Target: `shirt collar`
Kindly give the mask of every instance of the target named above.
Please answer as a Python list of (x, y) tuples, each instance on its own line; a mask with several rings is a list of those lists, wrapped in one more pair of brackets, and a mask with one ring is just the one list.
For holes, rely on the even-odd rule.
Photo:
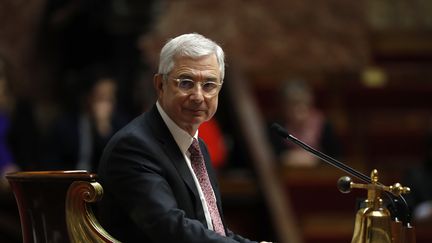
[(198, 139), (198, 131), (195, 133), (193, 137), (188, 133), (184, 130), (182, 129), (168, 116), (159, 103), (157, 100), (156, 105), (158, 110), (163, 120), (167, 126), (172, 135), (173, 135), (174, 139), (182, 152), (183, 153), (185, 154), (189, 148), (192, 143), (193, 139)]

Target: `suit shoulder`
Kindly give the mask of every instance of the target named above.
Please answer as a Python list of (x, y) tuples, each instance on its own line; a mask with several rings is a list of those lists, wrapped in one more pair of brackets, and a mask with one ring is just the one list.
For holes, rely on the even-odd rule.
[(107, 146), (111, 146), (121, 141), (138, 139), (139, 140), (145, 140), (146, 137), (150, 136), (149, 130), (150, 131), (152, 131), (148, 128), (148, 124), (147, 123), (146, 125), (144, 113), (131, 121), (123, 127), (116, 132), (110, 140)]

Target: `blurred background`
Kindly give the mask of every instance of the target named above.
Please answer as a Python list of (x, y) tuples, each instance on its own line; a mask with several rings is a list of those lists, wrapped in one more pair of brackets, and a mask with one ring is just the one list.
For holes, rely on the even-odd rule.
[(6, 173), (19, 170), (86, 169), (93, 172), (104, 145), (113, 133), (130, 120), (153, 105), (155, 98), (152, 81), (157, 66), (159, 50), (170, 37), (189, 32), (198, 32), (218, 42), (227, 54), (227, 77), (220, 95), (220, 106), (215, 118), (203, 125), (200, 134), (209, 145), (211, 154), (219, 174), (226, 220), (231, 229), (251, 238), (282, 241), (293, 237), (305, 242), (349, 242), (352, 236), (357, 199), (367, 196), (363, 191), (341, 194), (336, 187), (336, 179), (347, 174), (322, 162), (275, 136), (268, 128), (271, 123), (278, 122), (303, 141), (368, 175), (375, 167), (380, 173), (380, 181), (387, 186), (399, 181), (414, 191), (408, 197), (417, 231), (417, 242), (431, 242), (432, 190), (432, 2), (425, 0), (270, 0), (266, 1), (222, 0), (186, 0), (180, 1), (158, 0), (2, 0), (0, 6), (0, 168), (2, 174), (0, 200), (0, 242), (21, 242), (20, 222), (13, 195), (4, 177)]

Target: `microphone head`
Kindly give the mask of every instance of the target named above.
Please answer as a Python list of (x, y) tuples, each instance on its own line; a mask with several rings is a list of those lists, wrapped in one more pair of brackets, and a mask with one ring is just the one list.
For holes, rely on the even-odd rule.
[(280, 125), (276, 123), (274, 123), (271, 125), (271, 129), (274, 131), (280, 136), (284, 138), (288, 138), (289, 137), (289, 133)]
[(349, 193), (351, 190), (351, 184), (352, 180), (351, 178), (347, 176), (340, 177), (337, 183), (337, 186), (340, 192), (345, 193)]

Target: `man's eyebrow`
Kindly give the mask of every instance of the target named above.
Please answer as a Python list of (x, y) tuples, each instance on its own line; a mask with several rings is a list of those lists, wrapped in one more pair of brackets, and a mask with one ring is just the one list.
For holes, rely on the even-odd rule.
[(193, 79), (193, 75), (184, 73), (185, 74), (181, 74), (177, 77), (179, 78), (192, 79)]
[(211, 81), (215, 82), (219, 80), (218, 79), (217, 77), (209, 76), (211, 77), (206, 77), (205, 80), (207, 81)]
[[(178, 78), (189, 79), (195, 80), (195, 78), (193, 74), (183, 73), (178, 76)], [(206, 76), (208, 77), (204, 77), (205, 82), (206, 81), (210, 81), (214, 82), (218, 81), (218, 78), (215, 76)]]

